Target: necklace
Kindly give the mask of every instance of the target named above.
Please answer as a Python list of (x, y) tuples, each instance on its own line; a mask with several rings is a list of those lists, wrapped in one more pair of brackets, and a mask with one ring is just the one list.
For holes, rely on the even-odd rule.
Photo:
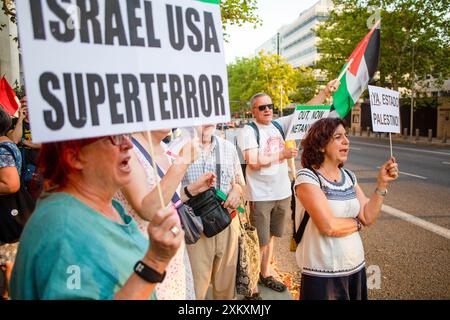
[(322, 166), (320, 169), (323, 171), (324, 171), (326, 177), (330, 180), (335, 181), (333, 182), (337, 183), (339, 178), (340, 178), (340, 172), (338, 172), (338, 178), (334, 178), (334, 176), (329, 173), (327, 169), (324, 169), (326, 168)]

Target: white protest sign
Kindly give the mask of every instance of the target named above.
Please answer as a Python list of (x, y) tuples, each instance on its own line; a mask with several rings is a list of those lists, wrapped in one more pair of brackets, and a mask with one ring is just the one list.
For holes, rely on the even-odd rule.
[(314, 106), (308, 106), (300, 105), (296, 107), (296, 108), (292, 116), (291, 122), (286, 136), (286, 140), (294, 140), (303, 139), (307, 131), (312, 124), (318, 120), (322, 119), (327, 117), (330, 111), (331, 106), (324, 105)]
[(34, 142), (47, 142), (167, 128), (199, 125), (209, 123), (222, 123), (230, 121), (227, 74), (224, 53), (220, 6), (220, 0), (157, 0), (92, 0), (88, 1), (66, 0), (22, 0), (16, 2), (20, 40), (22, 50), (31, 126)]
[(371, 114), (373, 129), (374, 132), (383, 132), (400, 133), (400, 123), (399, 100), (399, 92), (375, 86), (368, 86), (371, 106)]

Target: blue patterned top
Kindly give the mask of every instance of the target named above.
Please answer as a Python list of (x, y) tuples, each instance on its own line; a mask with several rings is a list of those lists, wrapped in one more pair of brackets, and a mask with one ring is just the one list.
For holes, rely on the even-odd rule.
[[(365, 265), (364, 251), (359, 232), (355, 232), (346, 236), (340, 237), (330, 237), (321, 233), (311, 218), (307, 223), (303, 237), (296, 251), (296, 260), (302, 271), (302, 274), (321, 277), (334, 277), (347, 276), (360, 271)], [(335, 218), (354, 218), (358, 216), (361, 208), (360, 203), (356, 196), (355, 186), (358, 184), (355, 174), (351, 171), (340, 169), (341, 178), (339, 182), (330, 181), (316, 171), (318, 175), (314, 174), (311, 170), (305, 168), (298, 171), (295, 186), (306, 183), (319, 187), (326, 197), (327, 201), (321, 204), (322, 207), (328, 207)], [(302, 204), (296, 196), (296, 203), (295, 224), (298, 228), (305, 212), (305, 209)], [(321, 192), (318, 188), (317, 192)]]
[[(0, 168), (9, 167), (13, 167), (14, 165), (17, 169), (20, 176), (21, 171), (22, 163), (22, 161), (21, 154), (19, 150), (16, 145), (12, 142), (8, 141), (5, 141), (0, 143)], [(12, 150), (13, 154), (10, 154)], [(7, 146), (6, 148), (4, 147)]]

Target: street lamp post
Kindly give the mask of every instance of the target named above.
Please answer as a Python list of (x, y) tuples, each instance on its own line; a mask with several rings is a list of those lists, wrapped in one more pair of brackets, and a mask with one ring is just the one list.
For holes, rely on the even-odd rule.
[(414, 43), (413, 41), (412, 52), (412, 70), (411, 89), (411, 101), (410, 120), (410, 135), (411, 141), (413, 138), (413, 122), (414, 102), (414, 83), (415, 78), (414, 61), (414, 50), (415, 48)]

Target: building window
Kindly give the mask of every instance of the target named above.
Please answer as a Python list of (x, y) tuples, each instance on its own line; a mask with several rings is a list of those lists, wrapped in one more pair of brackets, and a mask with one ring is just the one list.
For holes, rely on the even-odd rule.
[(315, 20), (320, 21), (324, 21), (328, 19), (328, 14), (324, 13), (320, 13), (316, 15), (301, 23), (297, 26), (292, 29), (282, 36), (285, 37), (285, 38), (293, 34), (301, 29), (307, 25)]

